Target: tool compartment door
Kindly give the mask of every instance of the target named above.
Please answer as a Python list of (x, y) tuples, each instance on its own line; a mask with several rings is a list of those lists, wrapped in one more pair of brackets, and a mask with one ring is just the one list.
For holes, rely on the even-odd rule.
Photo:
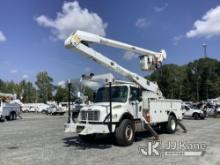
[(151, 123), (155, 123), (166, 122), (168, 121), (169, 114), (172, 112), (176, 115), (177, 119), (182, 119), (181, 101), (182, 100), (173, 100), (163, 99), (159, 99), (157, 100), (151, 100), (150, 103), (150, 109)]

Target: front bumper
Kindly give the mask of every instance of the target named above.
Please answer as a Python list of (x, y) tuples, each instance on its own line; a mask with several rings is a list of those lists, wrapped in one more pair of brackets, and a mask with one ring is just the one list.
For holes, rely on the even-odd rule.
[[(106, 134), (110, 133), (109, 128), (107, 124), (98, 124), (82, 123), (67, 123), (65, 124), (64, 125), (64, 131), (67, 132), (71, 132), (76, 133), (80, 135), (85, 135), (98, 133), (96, 134)], [(115, 129), (115, 125), (113, 123), (112, 127), (112, 131), (116, 130)]]

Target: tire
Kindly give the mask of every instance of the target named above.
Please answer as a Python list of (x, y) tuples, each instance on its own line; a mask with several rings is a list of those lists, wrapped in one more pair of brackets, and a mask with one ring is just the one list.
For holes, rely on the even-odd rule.
[(17, 113), (15, 111), (13, 114), (13, 120), (17, 120)]
[(118, 145), (125, 146), (131, 145), (133, 143), (135, 135), (134, 126), (131, 120), (127, 119), (124, 119), (119, 125), (116, 129), (115, 138), (116, 138), (116, 142)]
[(64, 112), (58, 114), (61, 116), (62, 116), (66, 113)]
[(45, 114), (48, 112), (46, 110), (42, 110), (42, 113)]
[(175, 116), (171, 115), (170, 115), (168, 119), (167, 125), (166, 128), (167, 133), (172, 134), (176, 132), (177, 126), (177, 120)]
[(95, 138), (95, 134), (91, 134), (87, 135), (79, 135), (79, 137), (82, 141), (86, 142), (93, 141)]
[(8, 120), (13, 120), (14, 117), (13, 112), (11, 112), (8, 118)]
[(193, 116), (195, 120), (198, 120), (199, 118), (199, 114), (198, 113), (194, 113)]

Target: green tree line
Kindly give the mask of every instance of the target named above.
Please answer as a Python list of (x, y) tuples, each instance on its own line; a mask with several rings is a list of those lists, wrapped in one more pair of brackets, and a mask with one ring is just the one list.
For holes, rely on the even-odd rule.
[[(67, 102), (68, 100), (68, 88), (67, 83), (62, 86), (54, 85), (53, 82), (53, 78), (49, 76), (47, 72), (39, 72), (36, 76), (36, 80), (34, 84), (33, 83), (29, 81), (23, 80), (19, 83), (16, 83), (12, 81), (4, 81), (0, 79), (0, 92), (16, 94), (18, 99), (25, 103), (43, 102), (50, 101), (54, 100), (58, 102)], [(76, 95), (76, 86), (71, 80), (71, 101), (73, 101), (77, 98)], [(92, 93), (91, 89), (85, 88), (83, 92), (87, 96), (91, 99)]]
[[(149, 76), (147, 77), (149, 80), (157, 82), (163, 94), (166, 98), (188, 100), (196, 101), (205, 100), (208, 98), (215, 98), (220, 96), (220, 61), (215, 59), (207, 58), (202, 58), (181, 66), (173, 64), (164, 65), (158, 70), (154, 72)], [(45, 102), (49, 100), (54, 100), (58, 102), (64, 101), (68, 101), (68, 89), (67, 84), (61, 87), (53, 84), (53, 78), (49, 76), (47, 72), (39, 72), (36, 76), (36, 80), (34, 84), (32, 82), (23, 80), (19, 84), (12, 81), (4, 81), (0, 79), (0, 92), (7, 93), (12, 93), (17, 95), (17, 98), (21, 99), (24, 103), (39, 102)], [(73, 82), (71, 82), (71, 96), (72, 100), (76, 100), (76, 84)], [(93, 96), (92, 91), (88, 88), (84, 88), (82, 91), (91, 101)]]
[(164, 65), (158, 70), (153, 73), (149, 76), (147, 78), (153, 81), (157, 82), (164, 96), (167, 98), (197, 101), (205, 100), (209, 98), (215, 98), (220, 96), (220, 61), (215, 59), (207, 58), (202, 58), (197, 60), (196, 60), (185, 65), (179, 66), (180, 65), (170, 64)]

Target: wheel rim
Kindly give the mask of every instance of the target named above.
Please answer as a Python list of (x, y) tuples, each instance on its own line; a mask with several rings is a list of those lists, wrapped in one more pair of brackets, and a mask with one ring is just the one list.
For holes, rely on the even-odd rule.
[(133, 134), (133, 130), (131, 126), (132, 125), (128, 125), (126, 128), (125, 133), (126, 138), (128, 141), (132, 140)]
[(176, 126), (176, 123), (174, 119), (172, 119), (171, 122), (171, 129), (174, 130), (175, 130)]

